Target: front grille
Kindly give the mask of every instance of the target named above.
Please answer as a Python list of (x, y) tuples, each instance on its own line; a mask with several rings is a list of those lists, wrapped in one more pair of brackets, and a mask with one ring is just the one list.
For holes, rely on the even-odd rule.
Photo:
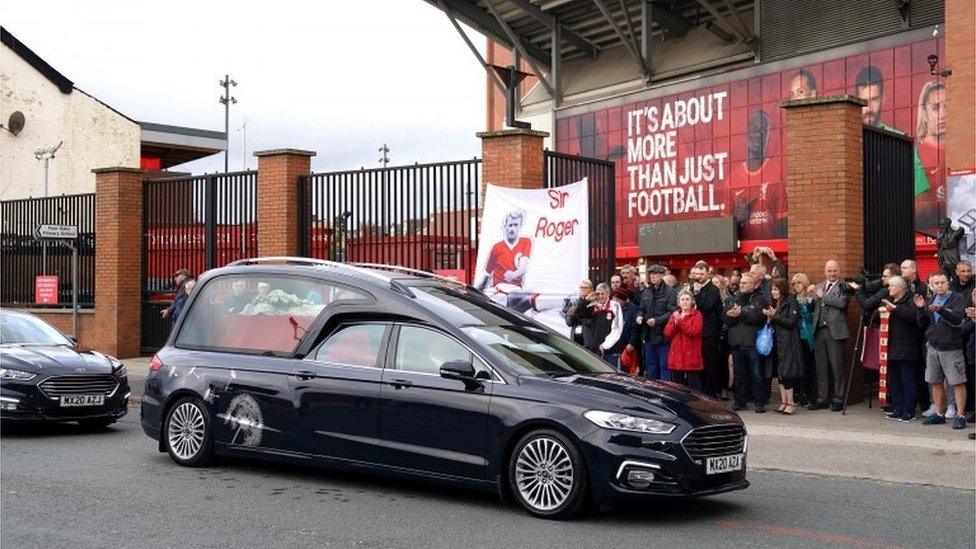
[(111, 375), (106, 374), (102, 375), (77, 375), (52, 377), (39, 384), (40, 389), (50, 398), (57, 398), (63, 395), (87, 395), (102, 394), (109, 397), (117, 388), (119, 382)]
[(746, 430), (740, 425), (715, 425), (697, 428), (689, 433), (682, 442), (683, 447), (692, 459), (699, 460), (711, 457), (731, 455), (744, 452)]

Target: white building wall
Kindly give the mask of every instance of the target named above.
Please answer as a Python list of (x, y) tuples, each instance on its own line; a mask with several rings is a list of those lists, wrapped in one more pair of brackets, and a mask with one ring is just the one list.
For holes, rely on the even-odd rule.
[(26, 120), (24, 130), (17, 137), (0, 129), (0, 196), (3, 200), (44, 196), (44, 162), (35, 158), (35, 151), (53, 146), (63, 140), (63, 144), (49, 165), (49, 196), (94, 192), (93, 168), (115, 166), (140, 167), (140, 126), (77, 88), (69, 94), (64, 94), (51, 82), (6, 46), (0, 44), (0, 121), (6, 126), (12, 112), (22, 111)]

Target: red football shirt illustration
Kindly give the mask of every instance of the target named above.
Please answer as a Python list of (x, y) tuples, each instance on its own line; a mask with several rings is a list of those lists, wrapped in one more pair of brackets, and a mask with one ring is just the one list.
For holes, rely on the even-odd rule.
[(529, 258), (531, 254), (531, 242), (530, 238), (520, 237), (515, 244), (510, 246), (508, 241), (504, 240), (497, 243), (491, 249), (486, 266), (486, 271), (491, 273), (493, 286), (502, 283), (507, 283), (522, 286), (523, 282), (522, 277), (509, 281), (505, 281), (504, 274), (509, 271), (515, 271), (518, 267), (518, 263), (523, 257)]

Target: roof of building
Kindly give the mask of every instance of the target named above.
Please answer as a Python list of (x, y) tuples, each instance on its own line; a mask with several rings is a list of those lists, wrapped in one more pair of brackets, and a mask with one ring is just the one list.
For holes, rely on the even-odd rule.
[(492, 40), (518, 52), (538, 79), (539, 85), (523, 102), (528, 105), (553, 98), (558, 106), (570, 95), (632, 82), (645, 85), (729, 63), (755, 61), (760, 41), (755, 32), (755, 0), (424, 0), (445, 13), (460, 31), (459, 20)]
[(0, 43), (6, 46), (53, 84), (65, 95), (77, 91), (89, 97), (134, 123), (139, 124), (141, 132), (141, 155), (159, 157), (163, 168), (167, 168), (224, 151), (227, 147), (227, 136), (225, 132), (147, 122), (137, 122), (94, 96), (76, 87), (73, 82), (53, 67), (6, 29), (0, 25)]

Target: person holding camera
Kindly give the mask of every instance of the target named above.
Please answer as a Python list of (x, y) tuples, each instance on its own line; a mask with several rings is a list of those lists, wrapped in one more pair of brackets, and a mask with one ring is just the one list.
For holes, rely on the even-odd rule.
[[(863, 323), (868, 331), (876, 333), (880, 327), (880, 317), (877, 313), (885, 300), (890, 300), (891, 296), (888, 285), (891, 278), (900, 274), (899, 264), (889, 263), (884, 266), (880, 279), (872, 279), (863, 269), (860, 279), (855, 282), (848, 282), (848, 286), (855, 290), (855, 296), (863, 311)], [(898, 376), (889, 376), (887, 386), (888, 404), (882, 407), (883, 411), (890, 413), (895, 410), (894, 403), (901, 390), (900, 383), (902, 379)], [(914, 363), (918, 363), (917, 355)], [(917, 386), (914, 381), (911, 386)], [(918, 337), (914, 338), (918, 342)]]
[[(829, 408), (834, 412), (843, 410), (846, 385), (846, 379), (844, 375), (844, 345), (850, 334), (847, 318), (848, 290), (845, 282), (840, 279), (840, 266), (838, 261), (833, 259), (826, 262), (824, 270), (826, 280), (816, 285), (815, 290), (813, 319), (814, 323), (815, 359), (817, 379), (817, 401), (808, 406), (809, 411)], [(828, 404), (830, 378), (833, 378), (833, 402)]]

